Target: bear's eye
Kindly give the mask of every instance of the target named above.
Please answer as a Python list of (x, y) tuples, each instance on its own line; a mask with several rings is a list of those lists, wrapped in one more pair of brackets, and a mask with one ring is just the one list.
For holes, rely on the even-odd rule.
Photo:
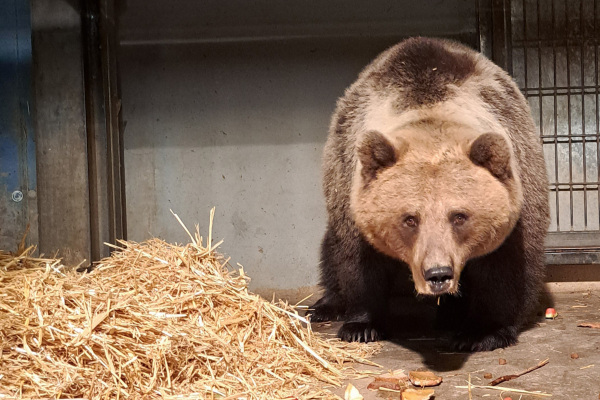
[(413, 228), (417, 227), (418, 223), (418, 221), (417, 217), (413, 216), (407, 216), (404, 220), (404, 224), (408, 227)]
[(452, 215), (451, 220), (453, 225), (457, 226), (461, 226), (468, 220), (468, 216), (466, 214), (462, 213), (456, 213)]

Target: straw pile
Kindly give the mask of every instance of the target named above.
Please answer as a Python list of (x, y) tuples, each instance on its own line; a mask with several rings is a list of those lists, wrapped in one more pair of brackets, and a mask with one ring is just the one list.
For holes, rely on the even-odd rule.
[(314, 334), (293, 306), (269, 302), (247, 291), (248, 278), (242, 270), (231, 272), (222, 256), (216, 253), (209, 232), (208, 247), (203, 247), (197, 228), (188, 245), (172, 245), (156, 238), (142, 243), (120, 242), (120, 250), (101, 262), (95, 270), (85, 275), (67, 271), (57, 260), (34, 259), (29, 256), (31, 248), (12, 254), (0, 252), (0, 398), (124, 398), (199, 398), (218, 399), (335, 398), (326, 386), (341, 384), (348, 362), (369, 363), (363, 358), (376, 347), (344, 343)]

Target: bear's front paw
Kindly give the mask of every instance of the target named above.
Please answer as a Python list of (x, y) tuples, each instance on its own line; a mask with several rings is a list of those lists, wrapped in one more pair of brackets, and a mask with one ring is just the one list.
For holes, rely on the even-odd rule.
[(338, 332), (338, 337), (344, 341), (353, 342), (374, 342), (383, 339), (383, 333), (371, 323), (365, 322), (345, 322)]
[(517, 343), (517, 329), (513, 327), (506, 327), (493, 332), (485, 334), (461, 333), (454, 338), (453, 345), (454, 349), (464, 352), (468, 352), (491, 351), (497, 348), (504, 348), (513, 345)]

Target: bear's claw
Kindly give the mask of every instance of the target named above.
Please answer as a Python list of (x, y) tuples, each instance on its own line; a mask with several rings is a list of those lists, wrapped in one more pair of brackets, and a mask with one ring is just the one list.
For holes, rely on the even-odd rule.
[(370, 323), (358, 322), (348, 322), (343, 324), (338, 333), (338, 338), (350, 342), (372, 342), (381, 340), (383, 337), (382, 333)]

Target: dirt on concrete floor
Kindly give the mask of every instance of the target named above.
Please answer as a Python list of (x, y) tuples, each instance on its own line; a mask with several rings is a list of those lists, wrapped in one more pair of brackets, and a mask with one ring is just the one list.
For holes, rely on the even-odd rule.
[[(541, 302), (537, 321), (519, 336), (519, 343), (508, 348), (479, 353), (465, 353), (451, 352), (431, 328), (431, 319), (416, 317), (431, 314), (424, 311), (436, 305), (422, 304), (416, 306), (413, 313), (398, 316), (400, 322), (406, 322), (406, 331), (397, 339), (382, 342), (382, 351), (371, 360), (383, 366), (381, 373), (402, 369), (406, 372), (419, 369), (427, 369), (443, 377), (441, 385), (434, 387), (436, 399), (469, 399), (468, 390), (456, 386), (466, 386), (470, 375), (471, 385), (487, 385), (493, 380), (501, 376), (518, 373), (536, 365), (545, 359), (549, 359), (549, 364), (498, 386), (533, 392), (537, 391), (552, 395), (552, 399), (600, 399), (600, 329), (578, 327), (579, 322), (600, 322), (600, 291), (558, 293), (549, 296)], [(529, 394), (523, 394), (484, 389), (471, 389), (472, 399), (503, 399), (507, 397), (524, 400), (550, 398)], [(374, 380), (370, 377), (346, 382), (336, 393), (343, 398), (346, 385), (351, 382), (367, 400), (383, 398), (376, 392), (368, 390), (367, 385)], [(315, 330), (334, 335), (340, 324), (336, 323), (313, 324)], [(542, 312), (551, 305), (557, 310), (558, 316), (553, 320), (545, 319)], [(399, 394), (385, 396), (387, 399), (400, 399)], [(358, 369), (374, 370), (374, 367), (359, 366)], [(505, 359), (507, 364), (501, 365), (499, 359)], [(483, 378), (487, 374), (491, 374), (492, 378)]]

